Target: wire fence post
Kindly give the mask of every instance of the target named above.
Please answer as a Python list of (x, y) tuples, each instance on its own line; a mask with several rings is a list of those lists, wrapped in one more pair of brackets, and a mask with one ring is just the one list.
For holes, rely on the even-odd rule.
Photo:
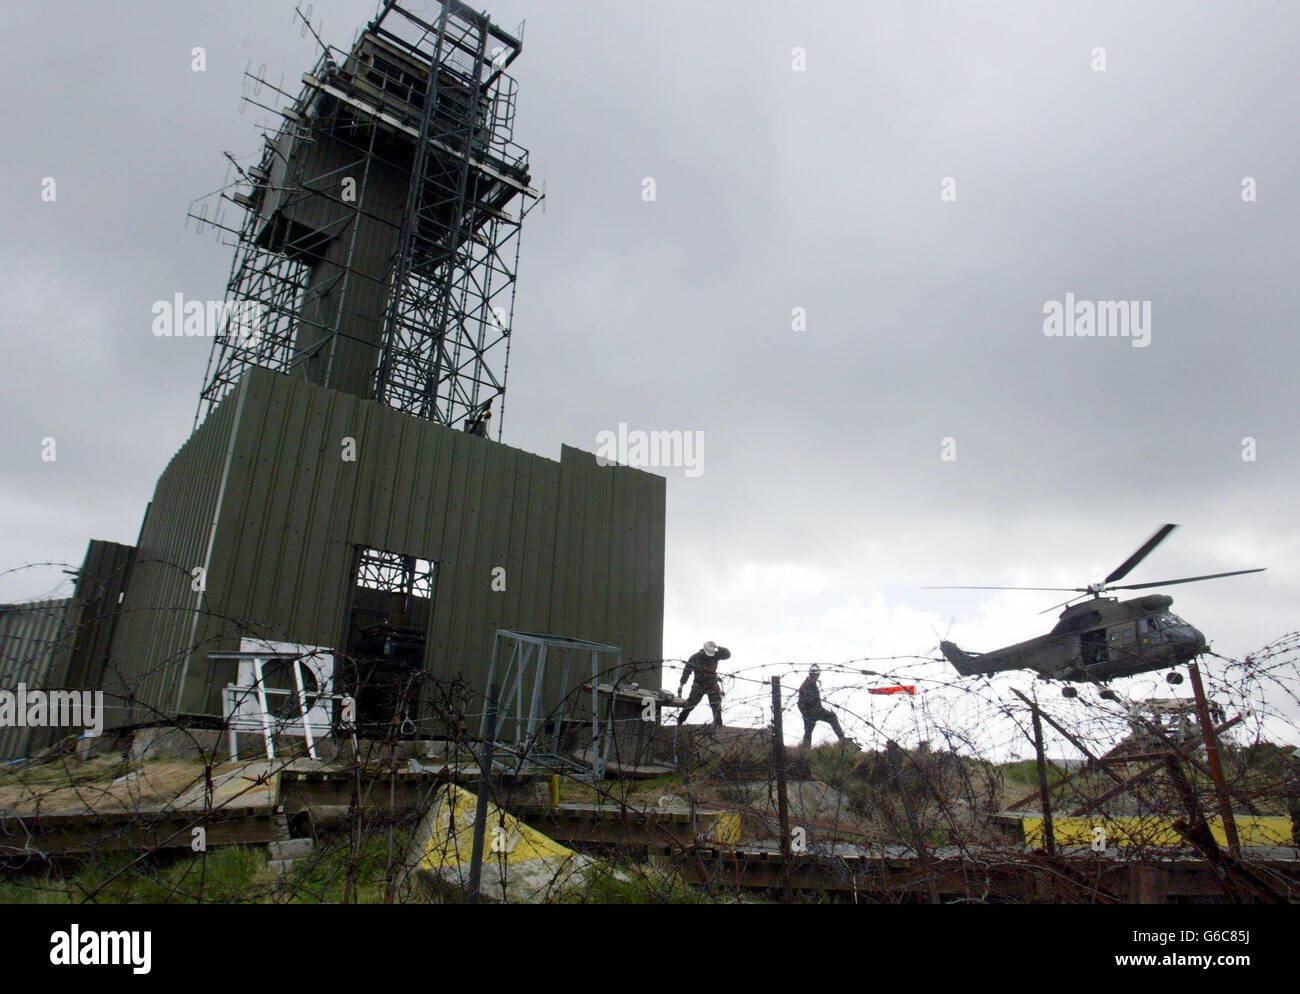
[(485, 735), (480, 747), (480, 762), (481, 778), (477, 801), (469, 881), (469, 903), (475, 904), (479, 901), (483, 852), (485, 843), (487, 807), (490, 790), (490, 778), (496, 732), (497, 710), (499, 687), (493, 683), (488, 691), (485, 719)]
[(787, 903), (792, 900), (791, 879), (792, 856), (783, 732), (781, 690), (780, 676), (773, 676), (771, 680), (773, 715), (773, 765), (777, 783), (780, 844), (783, 866), (783, 898)]
[(926, 869), (926, 877), (930, 901), (933, 905), (941, 903), (934, 878), (934, 873), (929, 856), (922, 839), (918, 821), (905, 782), (899, 753), (900, 749), (897, 742), (891, 739), (887, 743), (887, 755), (892, 774), (899, 792), (909, 830), (918, 858)]
[(1056, 854), (1056, 845), (1050, 796), (1047, 777), (1047, 767), (1044, 750), (1042, 723), (1037, 703), (1032, 703), (1031, 711), (1041, 810), (1043, 821), (1043, 833), (1045, 850), (1051, 855)]
[(1186, 664), (1194, 693), (1198, 718), (1205, 744), (1208, 764), (1214, 784), (1220, 814), (1228, 846), (1234, 857), (1240, 858), (1241, 850), (1237, 827), (1224, 777), (1218, 743), (1209, 712), (1208, 704), (1198, 666), (1194, 660)]

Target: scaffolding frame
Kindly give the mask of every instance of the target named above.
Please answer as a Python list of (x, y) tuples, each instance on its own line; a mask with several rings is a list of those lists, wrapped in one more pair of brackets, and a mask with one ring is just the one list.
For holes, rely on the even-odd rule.
[[(283, 118), (278, 128), (267, 128), (258, 165), (246, 169), (232, 158), (236, 180), (191, 207), (191, 218), (233, 236), (234, 251), (226, 300), (256, 306), (260, 319), (253, 330), (229, 317), (216, 329), (195, 420), (196, 428), (233, 388), (249, 365), (258, 365), (367, 397), (406, 413), (449, 426), (466, 427), (497, 401), (497, 439), (501, 437), (522, 221), (542, 197), (531, 185), (527, 151), (513, 141), (516, 83), (504, 71), (522, 51), (522, 42), (458, 0), (386, 0), (348, 52), (327, 45), (296, 95), (267, 80), (264, 70), (246, 73), (244, 101)], [(327, 167), (294, 151), (321, 142), (338, 151)], [(237, 204), (246, 212), (238, 228), (223, 224), (222, 200)], [(375, 176), (405, 176), (404, 204)], [(390, 241), (394, 247), (382, 269), (356, 261), (386, 250)], [(329, 219), (305, 227), (293, 218), (317, 214)], [(349, 198), (340, 191), (344, 179), (354, 184)]]
[[(516, 776), (571, 770), (597, 781), (604, 780), (612, 737), (614, 693), (601, 693), (601, 677), (605, 675), (612, 686), (622, 668), (622, 648), (573, 638), (499, 630), (495, 633), (487, 687), (499, 687), (496, 712), (494, 743), (506, 745), (510, 758), (499, 760)], [(572, 717), (577, 710), (569, 686), (576, 655), (588, 657), (590, 689), (591, 766), (561, 755), (561, 739), (567, 723), (579, 720)], [(558, 707), (549, 712), (544, 711), (544, 690), (553, 655), (558, 653), (562, 665)], [(482, 741), (489, 735), (487, 710), (480, 723), (479, 737)], [(600, 667), (603, 659), (614, 656), (613, 666)]]

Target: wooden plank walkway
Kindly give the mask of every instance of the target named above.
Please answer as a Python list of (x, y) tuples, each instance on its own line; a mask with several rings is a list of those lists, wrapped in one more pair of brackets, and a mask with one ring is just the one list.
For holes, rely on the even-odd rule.
[(106, 784), (42, 782), (7, 786), (0, 791), (0, 841), (8, 850), (46, 854), (77, 853), (102, 849), (153, 850), (163, 848), (191, 848), (194, 827), (204, 827), (207, 845), (266, 843), (283, 837), (286, 832), (278, 801), (280, 772), (265, 760), (248, 763), (224, 764), (214, 770), (209, 784), (201, 767), (188, 763), (155, 763)]

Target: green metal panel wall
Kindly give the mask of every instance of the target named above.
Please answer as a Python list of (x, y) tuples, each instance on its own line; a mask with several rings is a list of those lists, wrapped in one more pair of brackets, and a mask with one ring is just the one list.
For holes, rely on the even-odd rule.
[[(0, 689), (14, 692), (20, 683), (30, 690), (63, 689), (66, 685), (67, 667), (81, 613), (81, 602), (74, 598), (0, 606)], [(75, 730), (24, 727), (16, 725), (0, 726), (0, 760), (23, 758), (41, 750), (59, 736), (71, 733)]]
[[(103, 685), (109, 717), (113, 726), (151, 722), (176, 712), (180, 678), (191, 644), (205, 645), (222, 626), (205, 622), (207, 606), (193, 589), (193, 569), (204, 566), (232, 438), (232, 430), (247, 384), (242, 381), (175, 455), (159, 479), (143, 525), (130, 579), (112, 642), (113, 663), (104, 676)], [(205, 623), (195, 626), (196, 612)]]
[[(626, 658), (657, 660), (662, 654), (665, 479), (626, 467), (599, 467), (591, 455), (565, 446), (558, 462), (411, 417), (386, 406), (254, 368), (208, 422), (230, 415), (237, 397), (243, 398), (221, 505), (197, 641), (201, 649), (187, 668), (180, 710), (215, 714), (227, 673), (207, 665), (202, 649), (236, 649), (240, 634), (331, 647), (343, 640), (354, 546), (372, 547), (435, 560), (439, 569), (424, 668), (436, 676), (462, 675), (476, 690), (485, 690), (493, 635), (500, 628), (570, 636), (624, 646)], [(187, 492), (161, 482), (140, 545), (136, 575), (160, 538), (185, 521), (202, 521), (206, 515), (187, 508), (192, 499), (214, 508), (215, 483), (195, 480)], [(180, 673), (176, 659), (160, 655), (174, 645), (175, 632), (150, 644), (134, 633), (129, 644), (149, 654), (135, 663), (140, 670)], [(164, 476), (180, 464), (219, 478), (222, 463), (186, 451), (225, 448), (195, 435)], [(133, 577), (129, 603), (166, 577), (156, 570), (145, 584)], [(506, 569), (506, 591), (491, 591), (493, 570)], [(356, 461), (343, 459), (345, 437), (355, 440)], [(658, 666), (640, 683), (657, 687)], [(149, 687), (174, 687), (163, 679)]]
[(111, 637), (122, 606), (121, 602), (128, 581), (135, 550), (133, 546), (99, 540), (91, 540), (76, 583), (75, 596), (83, 605), (81, 621), (67, 675), (67, 685), (71, 688), (97, 690), (102, 689), (105, 670), (110, 664)]

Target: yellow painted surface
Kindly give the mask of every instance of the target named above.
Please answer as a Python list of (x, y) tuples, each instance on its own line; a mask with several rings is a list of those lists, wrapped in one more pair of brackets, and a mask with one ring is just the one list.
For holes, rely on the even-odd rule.
[[(1053, 818), (1054, 836), (1057, 844), (1068, 846), (1090, 846), (1097, 837), (1092, 830), (1099, 826), (1105, 829), (1105, 846), (1111, 847), (1155, 846), (1166, 847), (1182, 847), (1188, 845), (1173, 827), (1174, 817), (1119, 816), (1106, 819), (1079, 817)], [(1242, 846), (1286, 846), (1292, 844), (1292, 822), (1287, 816), (1239, 816), (1235, 819)], [(1035, 816), (1022, 818), (1022, 823), (1027, 843), (1032, 846), (1043, 845), (1043, 818)], [(1219, 845), (1227, 846), (1227, 840), (1220, 817), (1207, 819), (1212, 832)]]
[[(440, 789), (429, 815), (428, 824), (431, 831), (420, 866), (430, 871), (469, 865), (473, 849), (474, 827), (477, 799), (475, 794), (452, 784)], [(485, 859), (495, 864), (503, 861), (513, 865), (535, 860), (553, 859), (560, 863), (573, 855), (572, 850), (560, 845), (541, 833), (527, 826), (489, 802), (487, 812), (483, 851)]]
[(708, 835), (711, 840), (723, 844), (738, 844), (741, 840), (741, 818), (739, 812), (721, 812), (716, 815)]

